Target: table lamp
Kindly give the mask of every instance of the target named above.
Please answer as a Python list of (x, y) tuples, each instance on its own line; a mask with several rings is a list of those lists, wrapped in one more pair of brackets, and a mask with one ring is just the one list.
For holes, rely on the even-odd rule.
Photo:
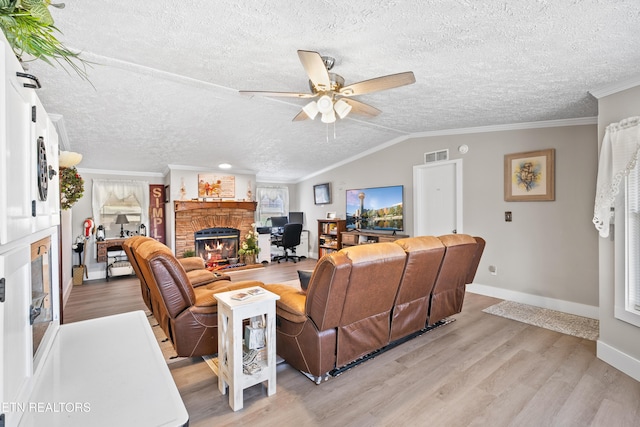
[(128, 224), (129, 222), (126, 215), (122, 214), (118, 214), (116, 219), (115, 224), (117, 224), (121, 225), (121, 229), (120, 238), (124, 238), (125, 237), (123, 228), (124, 224)]

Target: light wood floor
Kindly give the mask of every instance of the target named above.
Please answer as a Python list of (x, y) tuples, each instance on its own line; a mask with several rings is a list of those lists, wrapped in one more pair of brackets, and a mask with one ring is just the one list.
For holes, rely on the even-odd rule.
[[(269, 398), (260, 384), (244, 391), (244, 409), (235, 413), (230, 410), (227, 396), (219, 393), (215, 376), (201, 358), (187, 359), (168, 365), (190, 415), (190, 426), (232, 425), (277, 426), (600, 426), (612, 427), (640, 425), (640, 384), (595, 357), (596, 343), (487, 314), (480, 311), (500, 300), (468, 293), (463, 310), (452, 323), (423, 335), (318, 386), (284, 363), (278, 366), (277, 393)], [(65, 323), (144, 308), (137, 279), (117, 278), (107, 282), (97, 282), (74, 287), (64, 313)], [(298, 268), (313, 268), (314, 259), (297, 264), (287, 263), (270, 265), (265, 268), (232, 273), (233, 280), (255, 279), (270, 283), (294, 279)]]

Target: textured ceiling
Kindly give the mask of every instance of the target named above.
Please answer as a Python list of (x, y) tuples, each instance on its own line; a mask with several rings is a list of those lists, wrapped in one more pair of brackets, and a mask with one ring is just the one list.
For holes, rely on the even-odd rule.
[[(96, 64), (87, 69), (92, 85), (60, 69), (38, 62), (30, 65), (45, 87), (38, 92), (48, 112), (63, 115), (69, 139), (69, 149), (83, 153), (82, 168), (161, 173), (169, 164), (215, 170), (220, 162), (229, 162), (236, 173), (255, 173), (260, 181), (293, 182), (393, 139), (413, 133), (447, 129), (597, 116), (597, 102), (587, 91), (639, 75), (640, 58), (640, 2), (636, 0), (515, 0), (478, 2), (470, 0), (393, 1), (379, 0), (270, 2), (226, 0), (168, 1), (66, 1), (66, 9), (52, 11), (63, 42)], [(298, 49), (312, 50), (337, 58), (333, 71), (343, 76), (347, 84), (397, 72), (414, 71), (416, 84), (356, 98), (384, 111), (375, 119), (352, 115), (332, 126), (316, 121), (291, 122), (305, 101), (291, 98), (253, 98), (238, 94), (238, 89), (308, 92), (308, 80), (296, 53)]]

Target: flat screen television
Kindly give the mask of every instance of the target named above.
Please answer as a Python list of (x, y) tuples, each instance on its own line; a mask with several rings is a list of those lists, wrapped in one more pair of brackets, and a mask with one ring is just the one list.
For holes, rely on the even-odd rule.
[(289, 223), (296, 223), (303, 224), (303, 212), (289, 212)]
[(403, 224), (403, 185), (355, 189), (346, 190), (346, 226), (348, 230), (358, 229), (365, 230), (394, 231), (401, 231), (404, 229)]

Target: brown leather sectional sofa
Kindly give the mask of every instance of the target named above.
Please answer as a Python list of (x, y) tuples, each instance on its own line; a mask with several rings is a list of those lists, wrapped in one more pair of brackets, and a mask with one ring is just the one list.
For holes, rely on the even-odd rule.
[(200, 267), (197, 258), (177, 259), (167, 246), (150, 238), (133, 237), (125, 240), (123, 247), (141, 283), (142, 296), (161, 327), (174, 346), (178, 356), (190, 357), (216, 354), (218, 350), (217, 313), (217, 301), (213, 295), (218, 292), (222, 292), (254, 286), (261, 286), (263, 282), (247, 281), (232, 283), (227, 275), (218, 276)]
[(445, 318), (461, 311), (465, 292), (465, 285), (473, 281), (485, 244), (482, 238), (457, 234), (437, 237), (429, 236), (406, 238), (390, 243), (379, 243), (349, 247), (322, 257), (315, 267), (306, 292), (291, 286), (277, 284), (265, 285), (267, 289), (281, 296), (277, 303), (277, 353), (292, 366), (308, 375), (318, 383), (330, 373), (338, 371), (372, 353), (382, 350), (426, 329)]

